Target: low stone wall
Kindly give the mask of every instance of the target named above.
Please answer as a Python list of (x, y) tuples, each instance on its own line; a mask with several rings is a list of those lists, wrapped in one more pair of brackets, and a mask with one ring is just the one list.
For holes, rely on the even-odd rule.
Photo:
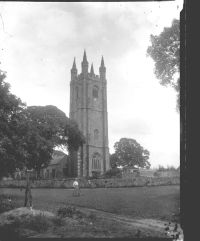
[(180, 177), (180, 171), (174, 170), (168, 170), (164, 171), (160, 170), (159, 172), (159, 170), (154, 173), (158, 176), (156, 177), (176, 177), (174, 176), (179, 177)]
[[(90, 185), (86, 179), (80, 179), (80, 187), (83, 188), (88, 188), (115, 187), (113, 188), (122, 187), (129, 187), (150, 186), (171, 185), (176, 185), (180, 184), (180, 178), (178, 177), (136, 177), (132, 178), (125, 178), (127, 179), (122, 178), (102, 179), (97, 179), (91, 180), (91, 184)], [(31, 187), (34, 188), (72, 188), (72, 184), (74, 180), (75, 179), (66, 179), (64, 180), (36, 180), (31, 183)], [(0, 181), (0, 188), (14, 188), (25, 187), (27, 181), (23, 180), (8, 180), (6, 181)]]

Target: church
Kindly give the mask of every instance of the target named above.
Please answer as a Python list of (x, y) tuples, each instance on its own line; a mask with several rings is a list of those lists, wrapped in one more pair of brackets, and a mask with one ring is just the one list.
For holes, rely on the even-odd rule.
[(86, 143), (76, 152), (70, 153), (71, 158), (70, 162), (72, 176), (77, 177), (86, 177), (91, 176), (95, 173), (103, 174), (110, 168), (108, 138), (108, 124), (107, 101), (107, 88), (106, 69), (103, 57), (102, 57), (98, 76), (94, 72), (93, 64), (91, 65), (90, 72), (88, 70), (89, 66), (85, 50), (84, 52), (80, 74), (78, 74), (75, 57), (71, 71), (70, 92), (70, 110), (69, 117), (73, 120), (77, 122), (79, 128), (85, 137)]

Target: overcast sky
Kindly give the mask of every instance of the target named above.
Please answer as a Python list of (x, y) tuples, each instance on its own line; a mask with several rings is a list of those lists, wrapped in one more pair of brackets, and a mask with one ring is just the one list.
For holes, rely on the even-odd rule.
[(154, 64), (152, 59), (146, 56), (146, 50), (150, 43), (150, 34), (159, 34), (165, 27), (169, 27), (174, 18), (179, 19), (179, 15), (182, 8), (182, 1), (171, 1), (167, 2), (128, 2), (124, 3), (116, 2), (105, 3), (89, 2), (54, 3), (38, 2), (33, 3), (17, 2), (0, 2), (0, 59), (1, 63), (0, 68), (8, 72), (6, 81), (11, 84), (11, 92), (17, 95), (28, 105), (55, 105), (69, 116), (69, 98), (70, 70), (75, 56), (79, 74), (80, 72), (84, 49), (86, 49), (87, 57), (89, 64), (93, 62), (95, 74), (99, 74), (98, 71), (102, 54), (107, 70), (107, 82), (109, 141), (110, 153), (114, 152), (113, 144), (123, 137), (136, 139), (142, 146), (150, 151), (150, 162), (153, 167), (160, 165), (179, 166), (180, 126), (179, 115), (176, 111), (176, 94), (173, 89), (164, 87), (160, 85), (154, 74)]

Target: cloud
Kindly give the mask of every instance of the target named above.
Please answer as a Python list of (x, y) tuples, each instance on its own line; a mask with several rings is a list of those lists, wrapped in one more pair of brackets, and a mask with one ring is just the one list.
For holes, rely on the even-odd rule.
[(101, 58), (103, 54), (107, 71), (109, 135), (110, 151), (113, 152), (113, 144), (123, 137), (134, 138), (151, 152), (151, 163), (155, 164), (162, 163), (178, 163), (179, 153), (179, 116), (175, 110), (176, 102), (176, 95), (173, 90), (160, 85), (153, 72), (154, 66), (152, 59), (146, 57), (146, 50), (149, 44), (150, 34), (159, 34), (165, 26), (170, 26), (172, 19), (179, 14), (174, 2), (163, 3), (159, 2), (144, 3), (124, 2), (71, 2), (67, 3), (61, 2), (50, 3), (20, 2), (6, 2), (1, 4), (1, 13), (3, 17), (6, 33), (0, 24), (0, 43), (3, 50), (0, 49), (2, 66), (8, 73), (7, 81), (11, 84), (13, 92), (29, 105), (55, 105), (69, 115), (69, 94), (70, 72), (73, 59), (75, 55), (79, 74), (84, 50), (86, 48), (89, 64), (94, 63), (94, 70), (97, 75)]
[[(151, 134), (151, 126), (150, 126), (142, 119), (137, 119), (132, 117), (132, 119), (128, 118), (125, 116), (119, 117), (119, 114), (116, 114), (115, 123), (110, 127), (110, 131), (116, 133), (114, 134), (122, 135), (127, 136), (125, 135), (130, 135), (130, 133), (135, 133), (133, 134), (137, 136), (140, 135), (147, 135)], [(134, 136), (131, 137), (134, 138)]]

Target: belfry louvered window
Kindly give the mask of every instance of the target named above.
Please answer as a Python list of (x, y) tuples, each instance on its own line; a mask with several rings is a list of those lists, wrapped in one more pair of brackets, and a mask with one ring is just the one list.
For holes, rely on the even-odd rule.
[(94, 132), (94, 140), (98, 140), (99, 136), (99, 132), (98, 129), (95, 129)]

